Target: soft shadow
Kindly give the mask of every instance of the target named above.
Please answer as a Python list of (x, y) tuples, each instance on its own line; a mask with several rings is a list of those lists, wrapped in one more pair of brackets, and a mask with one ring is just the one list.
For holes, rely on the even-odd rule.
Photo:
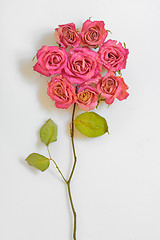
[(59, 175), (55, 166), (53, 162), (52, 161), (49, 163), (53, 165), (53, 168), (48, 168), (48, 173), (54, 177), (54, 178), (59, 179), (57, 180), (64, 184), (64, 182), (60, 175)]
[[(34, 66), (36, 62), (36, 58), (34, 59), (31, 58), (34, 57), (34, 52), (33, 55), (30, 59), (20, 59), (19, 67), (20, 71), (25, 78), (25, 80), (29, 83), (36, 84), (34, 83), (39, 84), (39, 86), (38, 97), (42, 106), (50, 112), (53, 110), (54, 104), (47, 94), (47, 89), (48, 83), (50, 80), (50, 78), (48, 78), (38, 73), (33, 70), (33, 66)], [(45, 35), (43, 39), (37, 44), (36, 48), (37, 50), (41, 48), (44, 45), (53, 46), (57, 45), (54, 39), (54, 33)]]
[(42, 47), (44, 45), (52, 46), (56, 46), (57, 44), (54, 37), (54, 31), (51, 33), (47, 34), (42, 38), (38, 44), (38, 49)]
[(37, 141), (36, 145), (38, 149), (40, 149), (44, 146), (44, 142), (43, 144), (39, 136), (40, 135), (40, 131), (37, 131), (38, 140)]
[(45, 109), (49, 112), (51, 113), (54, 110), (52, 109), (56, 110), (55, 104), (54, 103), (51, 99), (47, 94), (47, 91), (48, 83), (50, 80), (51, 79), (46, 79), (46, 80), (41, 76), (43, 75), (40, 75), (41, 79), (40, 79), (39, 83), (38, 98), (40, 102), (44, 109)]
[(36, 83), (38, 80), (37, 76), (33, 70), (33, 64), (34, 66), (32, 59), (28, 60), (22, 60), (20, 64), (20, 70), (23, 75), (27, 80), (28, 81), (33, 82), (31, 83)]
[[(28, 84), (36, 84), (38, 88), (38, 93), (37, 95), (40, 102), (44, 109), (46, 109), (50, 114), (54, 113), (59, 115), (61, 119), (65, 119), (66, 113), (72, 116), (73, 105), (71, 106), (66, 110), (62, 109), (58, 109), (56, 108), (54, 103), (49, 97), (47, 94), (47, 89), (48, 83), (50, 79), (34, 71), (33, 68), (36, 62), (36, 57), (33, 61), (32, 59), (33, 58), (35, 53), (33, 53), (33, 56), (29, 59), (23, 59), (25, 58), (20, 59), (19, 68), (20, 71), (23, 76)], [(56, 46), (57, 45), (54, 39), (54, 33), (50, 34), (47, 34), (37, 43), (36, 48), (37, 50), (41, 48), (44, 45), (52, 46)], [(72, 152), (72, 147), (70, 144), (70, 150), (71, 148), (69, 159), (70, 159), (68, 169), (68, 177), (70, 173), (73, 165), (74, 160)], [(53, 176), (57, 178), (63, 183), (65, 182), (62, 179), (57, 173), (53, 165), (53, 169), (51, 168), (48, 169), (48, 173)], [(33, 174), (37, 174), (38, 172), (36, 169), (28, 165), (24, 160), (20, 160), (20, 162), (25, 168), (27, 167)], [(66, 130), (67, 135), (70, 137), (70, 128), (71, 118), (70, 116), (70, 120), (67, 125)], [(70, 220), (72, 223), (72, 216), (71, 207), (69, 202), (67, 190), (66, 192), (66, 197), (68, 200), (68, 204), (70, 211)], [(76, 137), (85, 139), (86, 138), (75, 129), (75, 133)], [(37, 146), (38, 148), (42, 147), (43, 143), (39, 140), (38, 139)], [(71, 232), (71, 237), (72, 239), (72, 235), (73, 227), (71, 224), (70, 234)], [(77, 108), (75, 116), (79, 114), (80, 110)], [(39, 132), (37, 132), (37, 135), (39, 135)], [(51, 164), (53, 164), (54, 165), (55, 164), (51, 162)]]

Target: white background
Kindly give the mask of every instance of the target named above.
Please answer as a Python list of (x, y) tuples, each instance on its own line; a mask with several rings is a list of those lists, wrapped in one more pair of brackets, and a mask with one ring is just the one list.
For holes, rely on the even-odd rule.
[[(72, 240), (72, 216), (68, 201), (67, 190), (53, 164), (46, 172), (42, 173), (27, 165), (24, 160), (31, 152), (38, 152), (47, 156), (46, 147), (39, 141), (39, 129), (50, 116), (58, 126), (58, 142), (51, 144), (51, 152), (66, 177), (69, 176), (73, 161), (69, 132), (69, 126), (72, 108), (65, 110), (57, 110), (46, 93), (47, 79), (32, 70), (33, 63), (31, 59), (42, 45), (54, 45), (54, 29), (60, 24), (74, 22), (79, 29), (83, 22), (92, 16), (92, 20), (104, 20), (107, 28), (113, 32), (107, 37), (126, 43), (130, 52), (126, 70), (122, 70), (124, 78), (129, 87), (130, 95), (127, 100), (121, 102), (117, 100), (108, 108), (104, 103), (95, 111), (107, 119), (110, 133), (98, 138), (90, 139), (82, 136), (76, 131), (76, 146), (78, 161), (72, 184), (72, 193), (78, 217), (77, 240), (160, 240), (160, 140), (160, 80), (159, 76), (160, 34), (160, 0), (117, 0), (111, 1), (101, 0), (97, 1), (93, 0), (70, 1), (38, 0), (23, 1), (19, 0), (0, 0), (0, 53), (1, 57), (0, 68), (0, 109), (1, 113), (0, 136), (1, 155), (0, 162), (0, 239), (7, 240)], [(80, 113), (79, 109), (76, 114)]]

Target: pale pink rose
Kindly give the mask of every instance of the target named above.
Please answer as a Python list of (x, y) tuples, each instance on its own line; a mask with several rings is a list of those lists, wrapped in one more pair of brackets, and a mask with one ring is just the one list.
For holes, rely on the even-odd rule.
[(89, 85), (81, 85), (78, 90), (76, 96), (76, 102), (80, 108), (81, 109), (85, 111), (88, 111), (93, 109), (97, 106), (98, 100), (98, 96), (99, 94), (97, 90), (93, 87)]
[(55, 46), (48, 46), (44, 45), (37, 53), (37, 62), (34, 66), (33, 69), (38, 72), (48, 77), (55, 74), (59, 74), (61, 73), (63, 68), (66, 66), (67, 60), (67, 54), (65, 50), (65, 49)]
[(67, 46), (72, 46), (76, 47), (80, 45), (80, 36), (76, 29), (75, 24), (73, 23), (68, 23), (70, 24), (59, 25), (59, 28), (56, 28), (55, 31), (55, 38), (57, 42), (65, 48), (69, 47)]
[(80, 84), (86, 82), (84, 81), (89, 81), (92, 79), (93, 82), (97, 77), (98, 75), (102, 69), (102, 66), (100, 62), (98, 53), (97, 53), (93, 51), (90, 48), (86, 47), (82, 47), (84, 48), (71, 48), (68, 55), (68, 61), (66, 66), (64, 69), (63, 75), (66, 76), (69, 81), (74, 84)]
[(127, 58), (129, 53), (129, 50), (124, 48), (120, 42), (117, 45), (117, 41), (113, 40), (109, 40), (106, 42), (101, 46), (100, 45), (99, 52), (100, 58), (104, 67), (108, 70), (117, 71), (123, 69), (125, 69), (126, 65)]
[(107, 104), (112, 104), (115, 98), (116, 98), (121, 101), (127, 98), (129, 94), (125, 91), (129, 88), (128, 87), (125, 83), (122, 77), (118, 76), (116, 76), (114, 72), (108, 72), (105, 76), (100, 79), (98, 84), (97, 85), (97, 89), (98, 91), (101, 95), (101, 97), (104, 97)]
[(86, 45), (92, 47), (96, 47), (101, 45), (105, 40), (108, 34), (104, 27), (105, 25), (103, 21), (94, 21), (86, 20), (83, 25), (82, 28), (82, 30), (80, 34), (81, 36), (81, 43), (82, 45)]
[(55, 100), (55, 106), (58, 108), (66, 109), (72, 104), (75, 102), (75, 89), (73, 85), (65, 78), (61, 75), (57, 75), (56, 77), (52, 77), (50, 83), (49, 81), (48, 86), (47, 93), (54, 102)]

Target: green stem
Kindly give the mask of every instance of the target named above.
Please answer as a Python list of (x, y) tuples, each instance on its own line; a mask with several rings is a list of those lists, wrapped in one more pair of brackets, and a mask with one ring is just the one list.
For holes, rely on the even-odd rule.
[(68, 181), (67, 185), (68, 187), (68, 192), (71, 206), (74, 217), (74, 225), (73, 236), (73, 240), (76, 240), (76, 215), (77, 217), (73, 203), (72, 197), (71, 194), (70, 184)]
[(69, 198), (73, 214), (74, 218), (74, 225), (73, 236), (73, 240), (76, 240), (76, 216), (77, 218), (76, 212), (74, 207), (72, 198), (71, 193), (70, 184), (75, 168), (77, 160), (75, 149), (74, 142), (74, 117), (76, 105), (76, 103), (74, 103), (72, 115), (72, 119), (71, 128), (70, 130), (72, 146), (74, 158), (74, 162), (71, 173), (69, 177), (69, 179), (67, 183), (68, 189)]
[(58, 166), (56, 162), (52, 159), (49, 149), (48, 145), (47, 148), (50, 160), (54, 162), (55, 165), (61, 176), (67, 185), (68, 189), (68, 193), (71, 206), (72, 212), (73, 212), (74, 220), (74, 225), (73, 236), (73, 240), (76, 240), (76, 213), (73, 202), (72, 198), (70, 185), (71, 179), (72, 179), (76, 164), (77, 160), (75, 149), (74, 142), (74, 118), (76, 106), (76, 103), (74, 103), (72, 115), (72, 119), (70, 131), (72, 146), (74, 158), (74, 161), (73, 166), (68, 180), (68, 182), (65, 178)]
[(74, 142), (74, 116), (75, 112), (76, 104), (75, 102), (73, 109), (72, 118), (71, 129), (70, 133), (71, 135), (72, 149), (73, 149), (74, 161), (73, 167), (68, 181), (69, 183), (71, 181), (75, 168), (77, 160), (75, 149)]
[(50, 153), (48, 145), (47, 147), (48, 153), (51, 161), (53, 161), (53, 163), (54, 163), (56, 167), (63, 179), (66, 183), (67, 185), (68, 183), (61, 171), (58, 166), (54, 159), (51, 158), (51, 154)]

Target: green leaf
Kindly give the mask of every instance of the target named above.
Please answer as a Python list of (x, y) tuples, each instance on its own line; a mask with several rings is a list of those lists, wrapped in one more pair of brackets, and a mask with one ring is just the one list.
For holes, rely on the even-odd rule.
[(86, 112), (77, 116), (74, 121), (76, 128), (83, 134), (91, 138), (100, 136), (108, 132), (108, 126), (106, 121), (105, 118), (104, 118), (97, 114), (93, 112)]
[(50, 118), (42, 127), (40, 130), (40, 135), (41, 141), (45, 143), (46, 146), (50, 145), (48, 144), (57, 140), (57, 126)]
[(60, 46), (61, 48), (61, 44), (60, 43), (56, 42), (59, 48)]
[(32, 59), (33, 62), (36, 57), (36, 54)]
[(117, 71), (120, 76), (122, 76), (122, 74), (121, 70), (119, 70)]
[(30, 165), (42, 171), (44, 171), (48, 168), (50, 164), (50, 160), (42, 155), (41, 155), (37, 153), (33, 153), (31, 154), (25, 159), (29, 165)]
[(112, 34), (113, 33), (109, 30), (105, 30), (108, 32)]

